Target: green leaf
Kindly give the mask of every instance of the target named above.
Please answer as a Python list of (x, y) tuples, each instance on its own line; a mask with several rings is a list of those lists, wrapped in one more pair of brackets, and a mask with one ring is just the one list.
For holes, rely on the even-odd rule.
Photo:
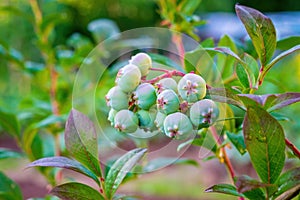
[(0, 148), (0, 160), (10, 158), (20, 158), (25, 156), (19, 152), (14, 151), (4, 148)]
[(287, 50), (299, 44), (300, 44), (300, 36), (291, 36), (284, 38), (278, 41), (277, 42), (277, 49), (283, 50)]
[(116, 23), (115, 21), (108, 19), (97, 19), (95, 20), (94, 20), (88, 24), (88, 30), (91, 32), (94, 39), (97, 43), (97, 44), (110, 37), (115, 36), (120, 32), (119, 28)]
[(276, 48), (276, 31), (274, 26), (271, 20), (267, 17), (255, 9), (240, 5), (236, 5), (235, 7), (237, 15), (240, 19), (244, 25), (250, 37), (251, 38), (256, 51), (260, 59), (262, 66), (266, 66), (269, 61), (270, 61), (273, 55)]
[(194, 1), (187, 0), (183, 0), (178, 6), (180, 14), (181, 13), (182, 13), (186, 15), (192, 15), (198, 7), (200, 4), (202, 0), (192, 0)]
[(263, 108), (269, 112), (272, 112), (292, 104), (300, 101), (300, 93), (292, 92), (287, 92), (289, 93), (277, 94), (255, 95), (253, 94), (239, 94), (238, 96), (242, 101), (246, 107), (249, 106), (259, 106)]
[(93, 179), (96, 183), (100, 184), (99, 180), (95, 174), (78, 162), (65, 157), (58, 156), (56, 157), (52, 157), (42, 158), (31, 163), (26, 167), (38, 167), (36, 166), (45, 167), (54, 167), (63, 168), (75, 171), (80, 173)]
[(145, 172), (145, 173), (160, 169), (164, 167), (166, 167), (170, 165), (182, 165), (180, 164), (189, 165), (197, 166), (199, 165), (198, 162), (192, 159), (183, 158), (171, 157), (161, 157), (152, 160), (148, 162), (146, 166), (143, 168), (143, 172)]
[(111, 198), (114, 194), (122, 182), (126, 175), (136, 164), (143, 156), (147, 150), (148, 149), (144, 149), (138, 148), (139, 149), (135, 149), (128, 152), (117, 160), (111, 167), (111, 168), (106, 176), (105, 185), (106, 194), (108, 198)]
[[(217, 47), (213, 48), (205, 48), (206, 51), (212, 56), (214, 56), (215, 53), (219, 53), (227, 55), (236, 60), (240, 66), (244, 68), (244, 74), (245, 72), (249, 83), (249, 87), (250, 85), (251, 89), (254, 84), (252, 81), (254, 79), (254, 75), (251, 69), (252, 66), (248, 66), (249, 64), (243, 60), (234, 52), (229, 48), (227, 47)], [(248, 62), (248, 58), (243, 58), (247, 60)]]
[(280, 174), (285, 162), (285, 143), (284, 132), (281, 126), (278, 121), (271, 116), (268, 112), (263, 109), (259, 107), (248, 107), (245, 118), (243, 124), (243, 129), (246, 146), (250, 156), (253, 165), (256, 171), (264, 183), (274, 183), (277, 179)]
[[(182, 143), (177, 147), (177, 151), (179, 151), (191, 145), (202, 147), (203, 147), (215, 153), (217, 150), (217, 146), (215, 141), (211, 135), (212, 134), (207, 134), (207, 130), (201, 132), (201, 136), (188, 140)], [(203, 130), (202, 128), (201, 130)]]
[(214, 39), (210, 37), (211, 38), (208, 38), (200, 42), (201, 46), (204, 48), (210, 48), (214, 47)]
[(51, 193), (57, 196), (63, 200), (104, 200), (104, 198), (99, 192), (87, 185), (79, 183), (71, 182), (70, 183), (66, 183), (55, 187), (51, 190)]
[(261, 84), (268, 71), (278, 62), (285, 57), (291, 54), (300, 50), (300, 45), (298, 45), (288, 50), (283, 52), (274, 58), (269, 64), (265, 66), (266, 67), (262, 69), (261, 75), (259, 79), (259, 84)]
[(298, 167), (293, 169), (292, 169), (282, 174), (279, 178), (277, 182), (278, 186), (278, 190), (272, 197), (272, 199), (281, 200), (287, 199), (291, 199), (295, 193), (296, 195), (300, 190), (300, 167)]
[(250, 88), (250, 84), (248, 79), (248, 75), (246, 71), (245, 70), (242, 65), (238, 64), (236, 67), (236, 73), (239, 80), (245, 89), (246, 88)]
[(259, 73), (259, 67), (257, 62), (256, 59), (255, 59), (250, 55), (246, 53), (245, 52), (243, 59), (245, 63), (246, 63), (248, 67), (245, 69), (249, 70), (248, 73), (250, 77), (250, 80), (249, 80), (252, 86), (254, 86), (258, 77)]
[[(217, 65), (222, 75), (223, 80), (224, 79), (232, 75), (233, 73), (234, 67), (234, 63), (235, 59), (233, 57), (224, 55), (222, 54), (218, 54), (217, 57)], [(224, 35), (220, 40), (218, 44), (218, 47), (227, 47), (233, 51), (235, 53), (237, 53), (237, 48), (235, 44), (231, 38), (227, 35)]]
[(0, 170), (0, 199), (3, 200), (21, 200), (23, 199), (21, 191), (19, 186), (12, 180), (8, 177), (2, 172)]
[(208, 91), (208, 96), (215, 101), (223, 103), (226, 103), (231, 104), (243, 109), (245, 109), (246, 108), (243, 108), (243, 104), (240, 102), (240, 98), (233, 92), (230, 89), (226, 88), (209, 88)]
[(9, 134), (18, 138), (20, 138), (20, 126), (19, 122), (15, 114), (5, 112), (0, 110), (0, 126)]
[(74, 109), (72, 109), (66, 124), (65, 133), (65, 141), (66, 147), (70, 154), (77, 160), (86, 166), (96, 174), (96, 175), (101, 177), (102, 175), (98, 158), (98, 151), (97, 136), (95, 128), (93, 122), (86, 116), (80, 112)]
[(153, 62), (157, 62), (158, 63), (166, 66), (171, 67), (177, 70), (182, 71), (182, 67), (177, 63), (175, 62), (171, 59), (166, 56), (152, 53), (147, 54), (150, 56)]
[(243, 136), (242, 131), (240, 131), (237, 133), (232, 133), (228, 131), (226, 131), (226, 135), (227, 135), (229, 139), (235, 147), (239, 152), (242, 156), (243, 155), (246, 153), (246, 146), (244, 141), (244, 137)]
[(243, 176), (235, 177), (235, 184), (237, 188), (237, 191), (244, 194), (247, 198), (251, 199), (260, 200), (264, 200), (265, 198), (265, 196), (262, 190), (260, 189), (263, 188), (272, 186), (274, 185), (263, 183), (262, 183), (248, 176), (244, 175)]
[(239, 193), (235, 187), (235, 186), (228, 184), (219, 184), (212, 186), (205, 190), (205, 192), (213, 192), (227, 194), (240, 197), (245, 197), (244, 195)]

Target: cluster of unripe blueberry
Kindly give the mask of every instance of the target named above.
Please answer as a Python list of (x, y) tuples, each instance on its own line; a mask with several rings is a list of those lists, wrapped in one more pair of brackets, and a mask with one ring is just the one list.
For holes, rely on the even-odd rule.
[(115, 81), (116, 85), (107, 92), (106, 99), (107, 104), (111, 109), (108, 118), (112, 126), (121, 132), (128, 133), (133, 133), (139, 128), (149, 131), (159, 130), (163, 132), (169, 137), (178, 139), (187, 137), (195, 130), (208, 127), (215, 122), (219, 115), (219, 110), (216, 104), (211, 99), (203, 99), (206, 95), (206, 81), (200, 76), (193, 73), (183, 74), (181, 79), (177, 83), (172, 77), (162, 76), (158, 79), (146, 80), (146, 78), (152, 68), (152, 61), (149, 55), (143, 53), (139, 53), (132, 57), (128, 64), (119, 70)]

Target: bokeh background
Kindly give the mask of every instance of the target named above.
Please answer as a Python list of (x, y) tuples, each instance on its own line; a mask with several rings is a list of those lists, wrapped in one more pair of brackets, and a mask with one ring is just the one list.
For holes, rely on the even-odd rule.
[[(63, 126), (58, 128), (54, 125), (63, 121), (71, 108), (72, 96), (72, 88), (75, 76), (83, 59), (95, 45), (113, 31), (124, 31), (140, 27), (161, 27), (161, 19), (156, 1), (148, 0), (42, 0), (38, 1), (46, 21), (41, 30), (46, 32), (49, 28), (49, 36), (43, 44), (43, 34), (37, 35), (36, 28), (32, 23), (33, 12), (29, 4), (31, 0), (0, 0), (0, 111), (14, 115), (19, 121), (22, 132), (31, 124), (40, 122), (45, 119), (47, 126), (42, 126), (32, 145), (38, 149), (43, 149), (42, 153), (32, 156), (36, 158), (52, 155), (55, 139), (48, 134), (53, 130), (61, 134)], [(124, 185), (121, 190), (125, 192), (142, 195), (146, 199), (217, 199), (218, 195), (203, 194), (203, 189), (217, 182), (228, 182), (225, 168), (216, 160), (203, 162), (199, 160), (197, 148), (190, 148), (185, 157), (198, 159), (201, 167), (189, 166), (181, 166), (169, 167), (148, 175), (143, 176)], [(238, 3), (252, 7), (263, 12), (273, 20), (278, 33), (279, 39), (300, 34), (300, 1), (292, 0), (259, 0), (242, 0), (238, 1), (228, 0), (203, 0), (195, 14), (207, 21), (206, 25), (199, 26), (196, 33), (203, 39), (212, 36), (216, 42), (225, 33), (237, 40), (246, 38), (246, 32), (234, 12), (234, 5)], [(23, 170), (28, 158), (0, 160), (0, 170), (4, 172), (21, 186), (24, 198), (43, 197), (47, 194), (47, 183), (44, 177), (33, 170)], [(277, 93), (289, 91), (300, 92), (300, 54), (285, 59), (274, 67), (270, 73), (269, 78), (259, 92), (264, 93)], [(282, 111), (282, 116), (289, 116), (289, 120), (282, 123), (286, 131), (287, 136), (300, 148), (299, 132), (300, 128), (300, 107), (298, 103)], [(51, 118), (52, 109), (49, 94), (49, 88), (51, 88), (50, 71), (46, 70), (45, 54), (54, 55), (53, 62), (48, 64), (56, 63), (58, 76), (57, 81), (57, 96), (60, 118)], [(97, 38), (88, 28), (90, 23), (94, 20), (103, 18), (113, 20), (109, 22), (115, 29), (105, 31)], [(0, 146), (20, 151), (20, 140), (11, 135), (0, 125)], [(255, 176), (247, 159), (237, 156), (233, 162), (239, 164), (238, 173), (247, 172)], [(41, 146), (39, 141), (49, 141)], [(69, 172), (65, 172), (67, 176), (75, 176)], [(232, 156), (237, 155), (233, 149)], [(126, 144), (128, 149), (132, 144)], [(104, 90), (112, 87), (108, 85)], [(226, 195), (219, 198), (226, 199)]]

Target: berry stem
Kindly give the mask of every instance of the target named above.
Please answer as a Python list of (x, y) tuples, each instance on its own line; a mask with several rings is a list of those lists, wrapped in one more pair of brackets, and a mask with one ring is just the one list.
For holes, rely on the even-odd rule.
[[(234, 179), (235, 175), (233, 167), (229, 158), (226, 152), (225, 147), (221, 147), (220, 150), (221, 155), (220, 160), (222, 160), (226, 166), (227, 168), (233, 183), (234, 183)], [(210, 129), (213, 136), (217, 143), (217, 144), (221, 146), (222, 145), (222, 141), (221, 141), (219, 136), (218, 135), (216, 128), (213, 126), (211, 126)]]
[(300, 150), (298, 149), (297, 148), (293, 143), (286, 138), (285, 137), (285, 142), (288, 148), (289, 148), (293, 151), (294, 155), (298, 157), (300, 160)]
[(153, 84), (160, 80), (164, 78), (170, 78), (174, 76), (182, 76), (182, 78), (185, 74), (185, 73), (175, 70), (171, 70), (171, 71), (163, 69), (154, 68), (150, 68), (150, 70), (156, 71), (160, 71), (165, 72), (165, 73), (150, 80), (145, 80), (141, 82)]

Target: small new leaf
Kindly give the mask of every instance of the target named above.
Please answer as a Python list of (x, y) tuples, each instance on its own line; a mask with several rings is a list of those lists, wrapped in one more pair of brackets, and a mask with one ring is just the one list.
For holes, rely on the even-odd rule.
[(79, 183), (73, 182), (69, 182), (71, 183), (67, 183), (54, 187), (51, 191), (51, 193), (60, 198), (63, 200), (104, 200), (104, 198), (99, 192), (87, 185)]
[(111, 198), (115, 193), (117, 189), (120, 185), (128, 172), (132, 169), (143, 156), (146, 153), (147, 149), (143, 149), (139, 148), (135, 149), (128, 152), (117, 160), (111, 167), (107, 175), (106, 174), (105, 188), (106, 194), (108, 198)]
[(228, 184), (219, 184), (215, 185), (206, 189), (205, 192), (213, 192), (227, 194), (240, 197), (245, 197), (244, 195), (238, 192), (235, 186)]

